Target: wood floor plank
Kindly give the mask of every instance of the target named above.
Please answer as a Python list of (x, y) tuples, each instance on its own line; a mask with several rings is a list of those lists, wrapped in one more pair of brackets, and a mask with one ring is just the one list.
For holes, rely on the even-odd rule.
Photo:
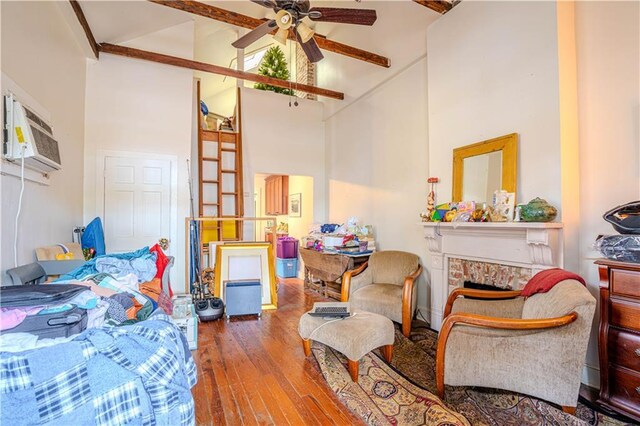
[(278, 400), (276, 399), (267, 386), (266, 383), (262, 383), (263, 378), (261, 382), (259, 389), (259, 393), (271, 417), (276, 425), (287, 425), (291, 424), (288, 420), (281, 408)]
[(320, 425), (324, 426), (331, 425), (335, 425), (335, 423), (323, 409), (318, 403), (316, 399), (308, 395), (303, 397), (303, 401), (308, 410), (312, 412), (317, 420), (318, 420)]
[[(284, 333), (256, 333), (256, 339), (262, 342), (267, 354), (275, 360), (275, 365), (285, 365), (290, 366), (287, 370), (286, 378), (294, 387), (297, 393), (301, 396), (312, 394), (323, 403), (324, 410), (338, 421), (348, 422), (352, 420), (351, 416), (344, 416), (344, 408), (326, 384), (320, 372), (312, 367), (312, 362), (308, 362), (303, 353), (300, 338), (297, 332), (297, 319), (296, 322), (295, 334), (284, 340), (280, 338)], [(257, 353), (261, 352), (254, 344), (244, 350)], [(291, 341), (298, 342), (294, 351), (288, 348)], [(251, 330), (258, 330), (259, 325), (254, 323)], [(277, 328), (282, 330), (286, 327), (281, 324)]]
[(305, 359), (301, 349), (298, 357), (293, 356), (292, 352), (283, 350), (278, 342), (268, 337), (263, 337), (263, 341), (267, 350), (275, 359), (278, 365), (287, 365), (291, 367), (287, 369), (286, 380), (290, 383), (300, 397), (304, 397), (312, 395), (323, 403), (323, 412), (339, 421), (349, 422), (350, 417), (344, 416), (342, 404), (337, 399), (331, 390), (325, 385), (324, 380), (321, 374), (313, 378), (307, 374), (313, 368), (311, 362)]
[(259, 391), (255, 385), (256, 382), (249, 384), (243, 383), (251, 406), (257, 421), (261, 425), (276, 425), (268, 410), (261, 396)]
[(257, 420), (242, 383), (238, 383), (231, 386), (230, 387), (233, 393), (237, 406), (239, 410), (239, 414), (242, 420), (242, 425), (250, 425), (250, 426), (258, 424)]
[(308, 415), (303, 417), (301, 407), (293, 402), (290, 397), (294, 396), (284, 391), (282, 387), (283, 382), (275, 379), (272, 375), (265, 376), (265, 381), (270, 391), (280, 405), (283, 412), (289, 423), (294, 425), (305, 424), (309, 424), (314, 419)]
[[(254, 359), (259, 359), (261, 364), (265, 370), (271, 373), (268, 375), (276, 379), (280, 388), (284, 391), (288, 398), (298, 409), (299, 415), (305, 419), (305, 424), (315, 424), (316, 422), (312, 413), (303, 405), (299, 394), (295, 390), (289, 379), (293, 373), (291, 369), (302, 369), (303, 367), (297, 363), (283, 363), (279, 362), (273, 357), (274, 353), (268, 351), (265, 347), (260, 344), (260, 338), (256, 337), (248, 339), (254, 344), (249, 345), (244, 341), (246, 351), (254, 354)], [(288, 348), (279, 347), (275, 350), (279, 352), (284, 351)]]
[(303, 290), (302, 281), (297, 279), (282, 280), (278, 294), (278, 310), (264, 312), (260, 321), (254, 316), (233, 318), (229, 321), (223, 320), (199, 323), (199, 346), (194, 356), (198, 369), (198, 383), (193, 391), (196, 402), (196, 424), (201, 425), (209, 424), (312, 425), (362, 425), (362, 421), (345, 407), (326, 383), (313, 356), (305, 358), (297, 328), (300, 316), (312, 307), (313, 302), (327, 300), (314, 293)]
[(208, 425), (214, 423), (212, 405), (219, 404), (219, 396), (212, 369), (210, 360), (207, 357), (206, 350), (198, 353), (196, 361), (198, 368), (198, 381), (193, 390), (194, 399), (196, 406), (200, 406), (202, 409), (196, 411), (196, 424), (201, 425)]
[(219, 387), (219, 392), (222, 404), (222, 410), (225, 420), (226, 424), (233, 426), (238, 425), (242, 425), (242, 417), (239, 412), (239, 408), (236, 402), (230, 385)]

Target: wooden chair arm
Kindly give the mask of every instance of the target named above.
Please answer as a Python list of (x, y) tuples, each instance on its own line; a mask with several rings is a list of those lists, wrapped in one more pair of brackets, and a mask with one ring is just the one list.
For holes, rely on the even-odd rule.
[(447, 302), (445, 306), (443, 318), (447, 318), (451, 311), (455, 300), (460, 296), (469, 296), (484, 299), (498, 300), (503, 299), (511, 299), (520, 296), (521, 290), (505, 291), (482, 290), (466, 288), (455, 288), (448, 297)]
[(554, 328), (567, 325), (577, 320), (578, 314), (574, 311), (566, 315), (559, 317), (544, 319), (519, 319), (490, 317), (481, 315), (462, 313), (453, 314), (447, 317), (443, 323), (438, 337), (436, 357), (436, 376), (437, 394), (441, 399), (444, 395), (444, 378), (445, 356), (446, 344), (451, 331), (456, 324), (463, 324), (473, 326), (497, 329), (516, 330), (538, 330)]
[(412, 317), (412, 306), (413, 294), (415, 282), (422, 272), (422, 267), (420, 264), (417, 269), (410, 275), (406, 277), (403, 284), (402, 297), (402, 316), (403, 332), (407, 338), (409, 336), (410, 328)]
[(350, 287), (351, 283), (351, 278), (363, 272), (368, 266), (368, 262), (365, 262), (357, 268), (352, 270), (346, 271), (343, 275), (342, 279), (341, 294), (341, 302), (347, 302), (349, 298)]
[(402, 294), (403, 306), (408, 302), (410, 308), (412, 298), (412, 294), (415, 281), (422, 271), (422, 267), (420, 264), (417, 269), (410, 275), (405, 277), (403, 285), (403, 290)]

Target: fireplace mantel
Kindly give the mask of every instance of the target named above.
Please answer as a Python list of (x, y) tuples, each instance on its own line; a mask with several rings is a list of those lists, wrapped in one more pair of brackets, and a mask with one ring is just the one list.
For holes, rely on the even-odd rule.
[(424, 234), (428, 244), (428, 269), (431, 278), (430, 291), (430, 313), (431, 327), (439, 331), (442, 321), (443, 310), (450, 290), (448, 284), (449, 258), (458, 258), (483, 262), (529, 268), (534, 274), (542, 270), (557, 267), (563, 267), (563, 244), (562, 223), (494, 222), (490, 223), (456, 222), (449, 223), (433, 222), (422, 222)]

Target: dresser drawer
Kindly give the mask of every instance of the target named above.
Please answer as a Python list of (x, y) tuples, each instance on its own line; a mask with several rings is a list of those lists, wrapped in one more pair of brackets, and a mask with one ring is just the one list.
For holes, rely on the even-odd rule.
[(640, 331), (640, 304), (617, 298), (610, 298), (610, 321), (611, 325), (627, 328), (636, 331)]
[(611, 392), (611, 400), (629, 407), (636, 407), (640, 406), (640, 375), (614, 365), (612, 365), (609, 373), (610, 375), (609, 379)]
[(610, 362), (630, 369), (640, 373), (640, 335), (619, 330), (610, 327), (609, 332), (608, 342), (609, 360)]
[(640, 298), (640, 272), (617, 269), (611, 269), (611, 281), (612, 293), (619, 295), (634, 297)]

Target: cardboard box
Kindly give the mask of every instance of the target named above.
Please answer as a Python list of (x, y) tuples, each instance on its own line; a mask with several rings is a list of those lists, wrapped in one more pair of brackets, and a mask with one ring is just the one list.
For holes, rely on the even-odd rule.
[(189, 308), (190, 308), (189, 313), (185, 318), (173, 318), (173, 320), (180, 329), (185, 335), (187, 339), (189, 345), (189, 349), (193, 350), (197, 349), (198, 331), (198, 318), (196, 314), (194, 305), (190, 303)]

